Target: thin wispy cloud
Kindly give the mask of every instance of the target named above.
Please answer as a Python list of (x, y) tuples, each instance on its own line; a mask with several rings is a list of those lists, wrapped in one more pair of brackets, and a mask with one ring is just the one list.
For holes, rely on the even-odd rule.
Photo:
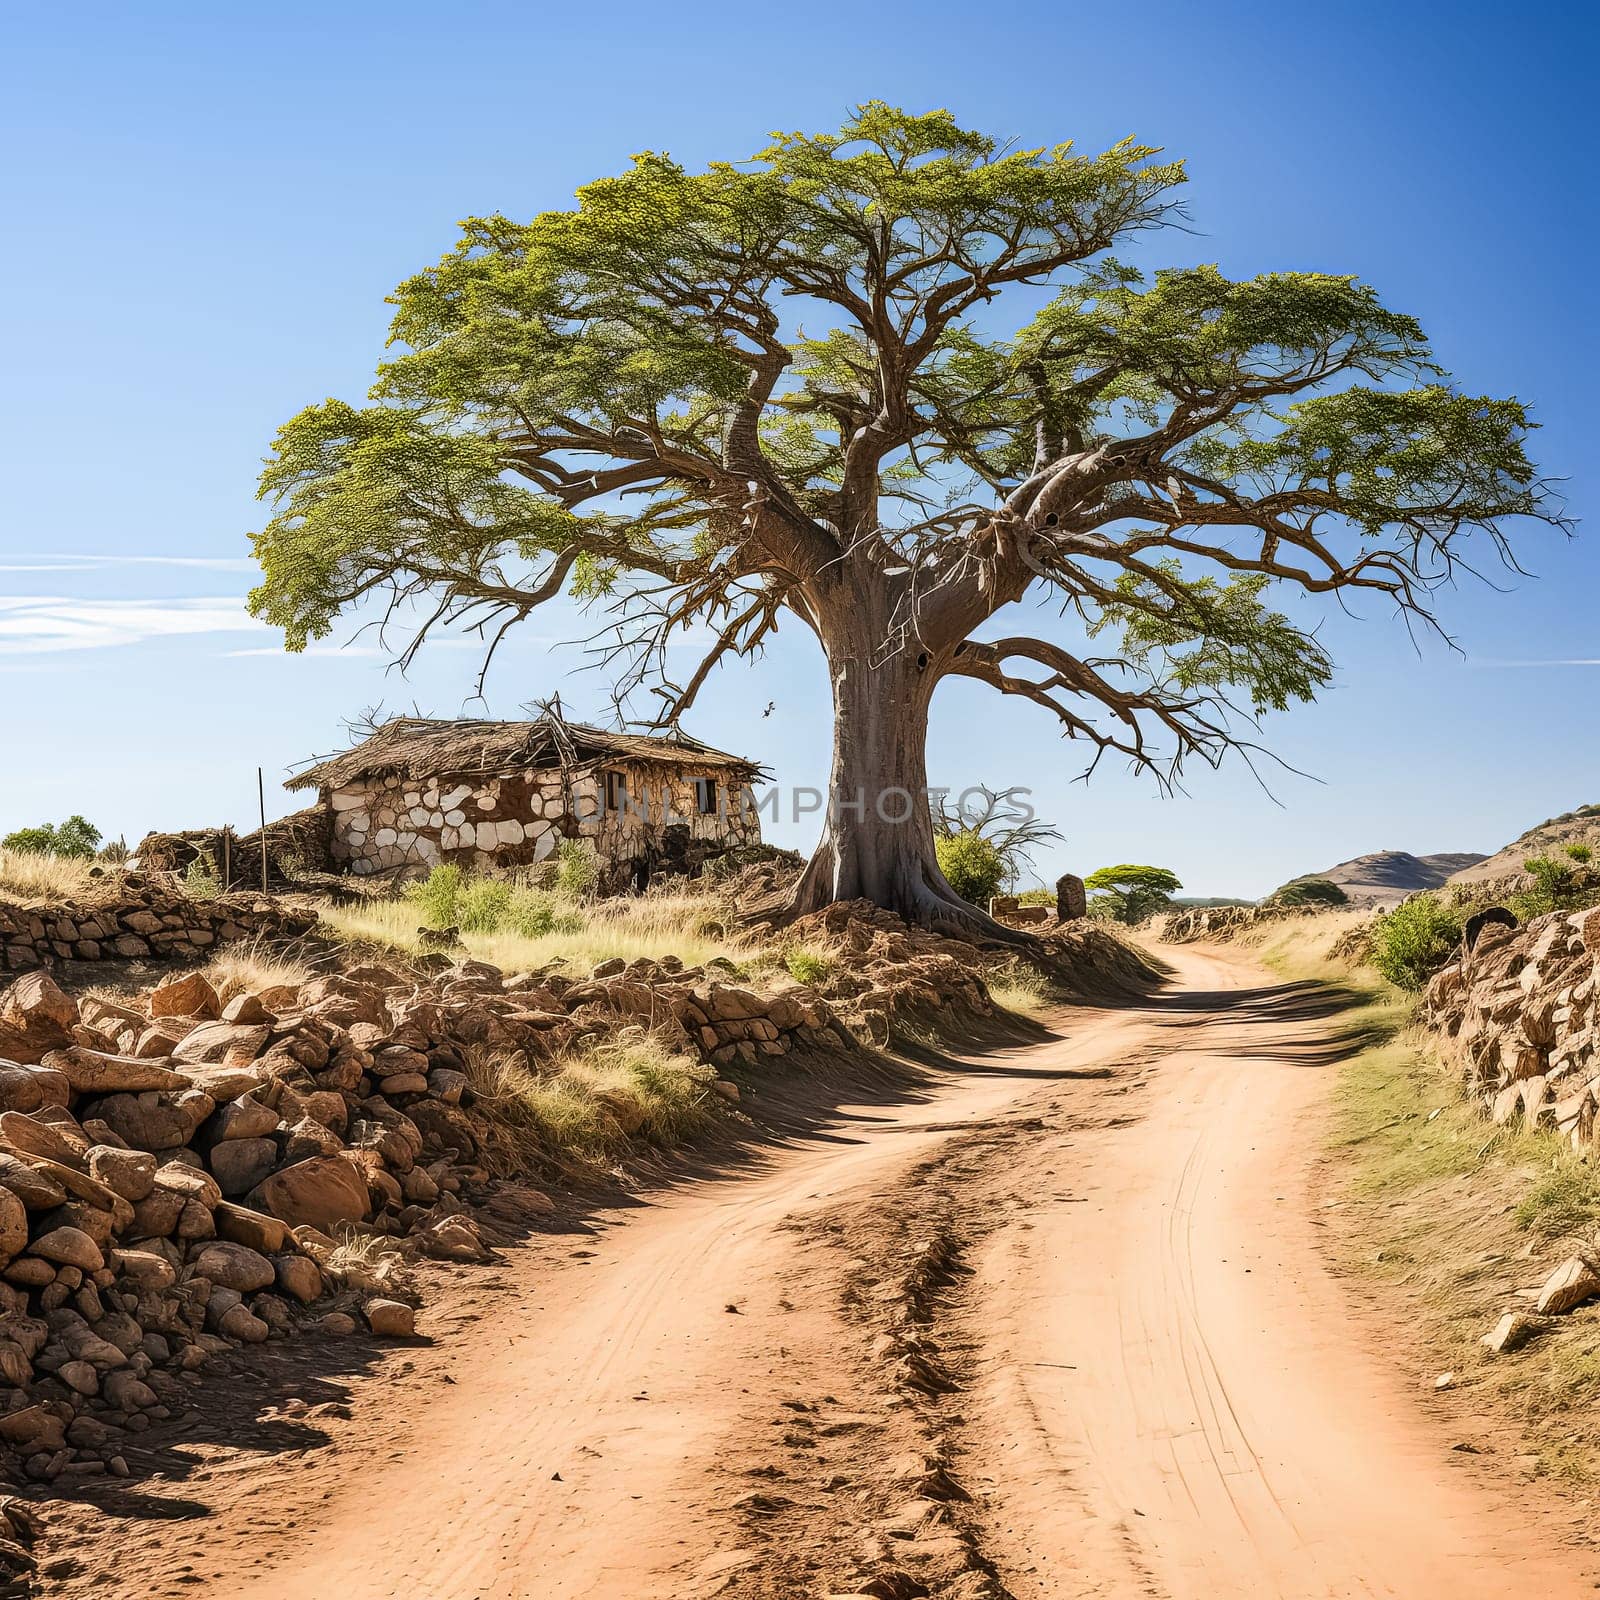
[(1517, 669), (1564, 667), (1600, 667), (1600, 658), (1569, 657), (1564, 658), (1514, 659), (1501, 659), (1483, 658), (1475, 660), (1472, 664), (1479, 667)]
[(0, 657), (102, 649), (139, 644), (164, 638), (222, 633), (264, 633), (265, 625), (248, 616), (241, 599), (233, 596), (195, 598), (122, 600), (89, 600), (67, 597), (0, 597)]
[[(296, 653), (301, 657), (330, 657), (375, 658), (388, 656), (393, 653), (377, 645), (318, 643), (309, 645), (304, 651)], [(221, 653), (226, 659), (258, 658), (275, 658), (296, 659), (281, 643), (277, 645), (229, 650)]]
[(256, 563), (249, 557), (189, 557), (154, 555), (108, 555), (51, 553), (22, 553), (0, 557), (0, 573), (72, 572), (83, 573), (126, 567), (147, 566), (211, 571), (246, 572), (254, 570)]

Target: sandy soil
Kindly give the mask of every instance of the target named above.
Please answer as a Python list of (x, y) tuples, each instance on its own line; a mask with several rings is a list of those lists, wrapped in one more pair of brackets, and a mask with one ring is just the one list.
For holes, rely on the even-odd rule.
[(1483, 1597), (1593, 1594), (1589, 1556), (1561, 1545), (1523, 1489), (1463, 1453), (1322, 1261), (1313, 1181), (1320, 1108), (1338, 1057), (1329, 1002), (1316, 990), (1272, 981), (1236, 952), (1174, 950), (1177, 984), (1147, 1007), (1065, 1013), (1058, 1038), (955, 1063), (912, 1102), (857, 1108), (762, 1155), (755, 1171), (688, 1182), (599, 1220), (591, 1239), (540, 1240), (509, 1254), (498, 1281), (440, 1301), (422, 1323), (438, 1342), (388, 1357), (310, 1420), (276, 1395), (273, 1432), (195, 1451), (180, 1483), (145, 1482), (138, 1515), (86, 1523), (76, 1571), (44, 1592), (116, 1600), (183, 1595), (249, 1600), (634, 1600), (681, 1596), (1080, 1597)]

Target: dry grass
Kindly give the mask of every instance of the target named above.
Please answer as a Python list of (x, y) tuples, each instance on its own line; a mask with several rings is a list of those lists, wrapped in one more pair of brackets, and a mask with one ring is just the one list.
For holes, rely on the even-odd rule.
[[(1437, 1373), (1450, 1371), (1468, 1409), (1508, 1418), (1520, 1426), (1538, 1472), (1585, 1484), (1600, 1478), (1600, 1309), (1586, 1307), (1552, 1323), (1544, 1334), (1516, 1355), (1491, 1357), (1480, 1340), (1506, 1310), (1531, 1308), (1522, 1291), (1536, 1287), (1566, 1254), (1595, 1250), (1600, 1222), (1600, 1166), (1580, 1159), (1553, 1134), (1491, 1126), (1462, 1095), (1454, 1075), (1442, 1067), (1426, 1032), (1409, 1024), (1415, 1001), (1377, 983), (1352, 1024), (1369, 1028), (1375, 1040), (1343, 1066), (1334, 1100), (1329, 1149), (1346, 1269), (1376, 1279), (1403, 1320), (1420, 1364), (1418, 1385), (1429, 1386)], [(1304, 976), (1330, 976), (1316, 940), (1291, 939), (1278, 949), (1281, 970)]]
[(414, 1273), (401, 1247), (390, 1237), (346, 1229), (333, 1249), (313, 1252), (318, 1264), (333, 1288), (353, 1290), (363, 1294), (385, 1295), (411, 1301), (415, 1299)]
[(1058, 1003), (1052, 994), (1049, 980), (1038, 969), (1019, 959), (1012, 959), (984, 975), (991, 998), (1001, 1009), (1032, 1019), (1041, 1018)]
[(639, 1142), (671, 1149), (712, 1126), (719, 1103), (710, 1088), (715, 1071), (688, 1057), (671, 1052), (657, 1039), (637, 1029), (579, 1047), (552, 1064), (536, 1065), (520, 1055), (479, 1056), (468, 1064), (479, 1108), (496, 1124), (501, 1156), (515, 1170), (553, 1170), (569, 1176), (595, 1177), (607, 1172)]
[(242, 993), (258, 993), (280, 986), (298, 986), (310, 980), (313, 971), (306, 963), (293, 959), (259, 941), (233, 945), (212, 960), (203, 971), (224, 1004)]
[(1352, 968), (1332, 955), (1333, 947), (1346, 935), (1372, 918), (1371, 910), (1337, 909), (1263, 923), (1240, 937), (1239, 944), (1257, 951), (1268, 965), (1292, 980), (1325, 979), (1346, 983), (1355, 980), (1365, 988), (1386, 988), (1380, 976), (1369, 968)]
[[(693, 966), (719, 958), (739, 964), (754, 953), (719, 917), (716, 902), (702, 896), (663, 892), (567, 906), (552, 932), (534, 937), (501, 933), (463, 935), (463, 943), (471, 955), (508, 971), (535, 969), (560, 961), (579, 971), (618, 956), (626, 960), (674, 955)], [(322, 921), (344, 937), (369, 940), (413, 953), (422, 948), (417, 907), (403, 900), (372, 900), (356, 904), (335, 904), (321, 909)]]
[(52, 906), (89, 897), (98, 881), (90, 876), (91, 860), (12, 850), (0, 847), (0, 893), (26, 906)]

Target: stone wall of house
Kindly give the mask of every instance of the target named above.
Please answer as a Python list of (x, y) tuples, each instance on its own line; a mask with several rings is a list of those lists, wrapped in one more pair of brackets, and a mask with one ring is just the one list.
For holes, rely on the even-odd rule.
[[(644, 858), (671, 825), (687, 828), (690, 839), (727, 848), (759, 842), (760, 828), (748, 787), (730, 784), (717, 773), (719, 806), (714, 814), (700, 815), (692, 768), (677, 769), (643, 763), (617, 763), (566, 774), (554, 769), (532, 770), (490, 778), (377, 776), (330, 792), (326, 800), (332, 817), (331, 853), (335, 864), (360, 876), (402, 870), (424, 871), (446, 862), (477, 868), (539, 864), (551, 857), (562, 839), (589, 839), (602, 863), (622, 863)], [(621, 773), (627, 788), (627, 803), (607, 808), (603, 798), (606, 771)]]

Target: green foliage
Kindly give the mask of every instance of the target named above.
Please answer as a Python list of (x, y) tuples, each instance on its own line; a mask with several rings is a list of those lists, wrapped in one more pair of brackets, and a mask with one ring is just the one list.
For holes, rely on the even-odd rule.
[(565, 840), (560, 845), (557, 857), (557, 892), (565, 898), (576, 901), (592, 897), (598, 887), (599, 867), (597, 858), (593, 850), (577, 840)]
[(434, 867), (427, 878), (405, 885), (404, 896), (416, 909), (422, 926), (437, 929), (456, 928), (463, 933), (486, 934), (516, 934), (535, 939), (556, 929), (559, 914), (550, 897), (500, 879), (470, 876), (452, 863)]
[(1402, 989), (1420, 990), (1434, 973), (1450, 959), (1460, 945), (1463, 929), (1459, 911), (1433, 896), (1425, 894), (1410, 897), (1378, 919), (1371, 934), (1371, 964), (1383, 976)]
[(1565, 863), (1548, 857), (1532, 857), (1523, 861), (1524, 870), (1534, 879), (1537, 893), (1553, 907), (1563, 900), (1572, 885), (1574, 877), (1573, 868)]
[(974, 829), (942, 835), (936, 839), (936, 852), (939, 868), (953, 891), (964, 900), (979, 906), (986, 906), (989, 899), (999, 893), (1006, 879), (1006, 864), (997, 846)]
[(1589, 866), (1591, 852), (1585, 844), (1566, 847), (1563, 857), (1533, 856), (1524, 861), (1524, 870), (1533, 878), (1533, 889), (1510, 896), (1510, 907), (1524, 920), (1553, 911), (1578, 909), (1594, 903), (1600, 881)]
[(202, 900), (216, 898), (223, 890), (215, 862), (207, 855), (201, 854), (196, 856), (188, 865), (184, 874), (185, 891), (191, 899)]
[(1032, 862), (1033, 852), (1046, 843), (1062, 839), (1060, 830), (1038, 818), (1027, 801), (1030, 790), (1015, 787), (997, 791), (980, 784), (963, 792), (953, 804), (943, 793), (931, 813), (936, 839), (972, 834), (992, 847), (1002, 866), (1001, 887), (1010, 890)]
[(1183, 886), (1171, 869), (1139, 864), (1122, 864), (1098, 869), (1085, 878), (1085, 887), (1093, 895), (1088, 907), (1095, 916), (1135, 926), (1170, 905), (1172, 894)]
[(828, 958), (814, 951), (796, 949), (785, 952), (785, 965), (791, 977), (799, 984), (812, 985), (825, 981), (832, 970), (832, 963)]
[(1248, 574), (1222, 583), (1209, 576), (1187, 576), (1177, 559), (1163, 559), (1145, 571), (1122, 574), (1087, 631), (1093, 637), (1110, 628), (1120, 629), (1119, 655), (1181, 693), (1243, 687), (1256, 713), (1286, 709), (1292, 701), (1310, 701), (1332, 678), (1333, 664), (1316, 640), (1260, 600), (1271, 580), (1264, 574)]
[(75, 814), (60, 824), (46, 824), (16, 831), (0, 840), (0, 847), (27, 853), (82, 859), (93, 858), (102, 840), (102, 834), (83, 817)]
[(1016, 897), (1020, 906), (1047, 906), (1053, 908), (1057, 905), (1057, 895), (1054, 889), (1040, 887), (1022, 891)]
[[(1462, 393), (1435, 364), (1422, 327), (1351, 276), (1279, 271), (1235, 281), (1210, 264), (1144, 274), (1110, 257), (1113, 248), (1177, 217), (1183, 165), (1129, 139), (1091, 156), (1064, 144), (1017, 149), (937, 111), (917, 115), (873, 100), (832, 133), (780, 133), (751, 157), (691, 170), (658, 151), (580, 189), (572, 209), (467, 218), (453, 250), (395, 290), (391, 350), (364, 405), (333, 398), (303, 409), (279, 429), (259, 484), (272, 513), (253, 541), (262, 576), (249, 604), (301, 651), (352, 607), (387, 599), (493, 637), (560, 595), (616, 602), (625, 635), (640, 612), (711, 627), (713, 654), (754, 655), (794, 594), (869, 577), (938, 674), (964, 673), (1051, 710), (1074, 737), (1169, 777), (1185, 753), (1213, 762), (1231, 745), (1230, 711), (1274, 712), (1318, 694), (1334, 671), (1312, 623), (1274, 601), (1278, 586), (1326, 597), (1364, 586), (1426, 616), (1427, 595), (1456, 568), (1458, 541), (1521, 514), (1553, 519), (1525, 447), (1531, 424), (1521, 403)], [(1042, 583), (1107, 650), (1104, 660), (1015, 651), (1045, 674), (1018, 678), (968, 646), (991, 614)], [(1008, 328), (995, 304), (1016, 288), (1031, 320)], [(704, 667), (667, 697), (674, 716), (705, 680)], [(632, 689), (653, 658), (647, 644), (622, 679)]]
[(1348, 904), (1348, 896), (1343, 889), (1329, 880), (1321, 878), (1307, 878), (1290, 881), (1268, 897), (1269, 903), (1281, 906), (1319, 906), (1336, 907)]

